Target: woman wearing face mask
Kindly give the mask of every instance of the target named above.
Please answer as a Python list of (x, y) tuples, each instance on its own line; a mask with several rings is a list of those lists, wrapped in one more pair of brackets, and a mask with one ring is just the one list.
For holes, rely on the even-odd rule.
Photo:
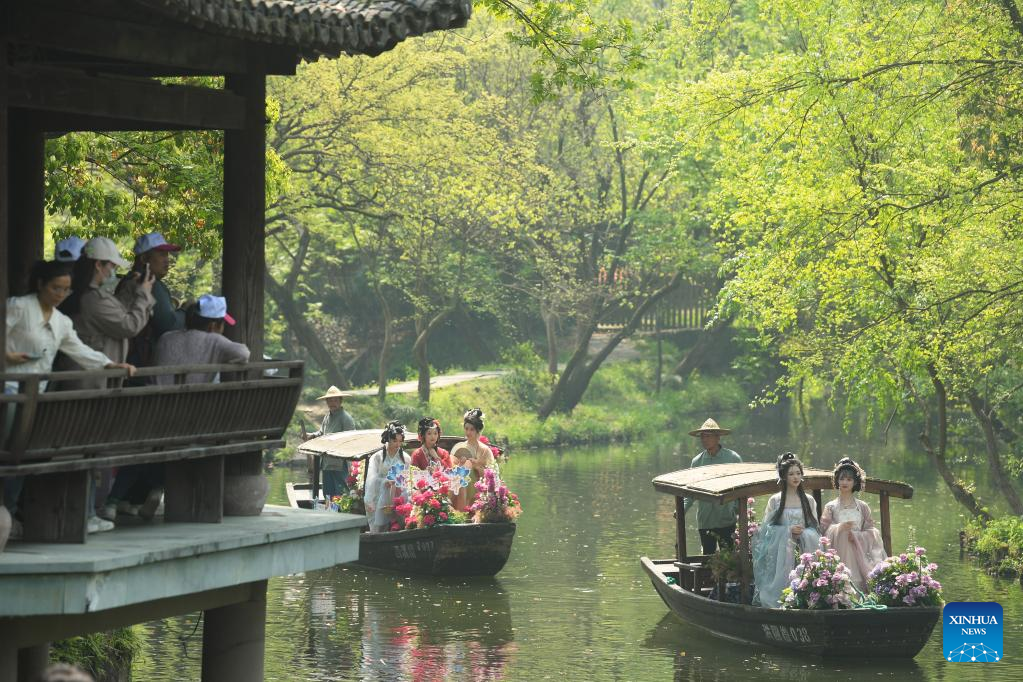
[[(128, 305), (114, 294), (117, 268), (125, 268), (129, 265), (121, 256), (114, 242), (104, 237), (94, 237), (86, 243), (81, 258), (75, 263), (72, 275), (72, 294), (60, 305), (60, 310), (71, 318), (79, 338), (88, 346), (103, 353), (113, 361), (120, 363), (125, 361), (129, 340), (135, 337), (148, 323), (155, 303), (152, 293), (154, 278), (151, 274), (143, 278), (135, 289), (134, 297)], [(90, 382), (78, 382), (73, 386), (64, 385), (60, 388), (103, 388), (106, 382), (101, 379)], [(58, 362), (57, 369), (76, 369), (73, 363), (63, 360)]]

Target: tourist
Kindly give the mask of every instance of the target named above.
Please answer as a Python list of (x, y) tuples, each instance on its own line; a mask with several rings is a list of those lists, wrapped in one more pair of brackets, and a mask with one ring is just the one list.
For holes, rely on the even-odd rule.
[[(234, 325), (235, 321), (227, 312), (226, 300), (222, 297), (204, 294), (187, 312), (187, 329), (167, 332), (159, 338), (154, 355), (155, 364), (159, 366), (243, 363), (249, 360), (249, 349), (244, 344), (233, 342), (223, 336), (225, 324)], [(102, 514), (107, 518), (118, 513), (135, 514), (149, 520), (156, 514), (162, 497), (165, 467), (157, 463), (129, 466), (119, 470)], [(218, 380), (218, 373), (187, 373), (184, 383), (204, 383)], [(155, 379), (159, 385), (171, 385), (175, 383), (174, 375), (160, 375)]]
[(421, 445), (411, 455), (411, 465), (423, 470), (438, 466), (443, 469), (450, 469), (452, 465), (448, 451), (437, 446), (441, 433), (440, 422), (432, 417), (425, 417), (418, 422), (418, 434)]
[[(734, 548), (734, 536), (737, 518), (737, 503), (733, 501), (725, 504), (719, 504), (702, 500), (697, 502), (697, 524), (704, 556), (714, 554), (718, 548)], [(732, 431), (720, 427), (714, 419), (708, 418), (699, 428), (689, 432), (689, 435), (699, 438), (703, 449), (690, 463), (690, 468), (720, 464), (742, 463), (742, 459), (736, 452), (721, 446), (721, 436), (727, 435)], [(686, 513), (694, 503), (694, 498), (685, 498), (684, 506)]]
[(399, 421), (391, 421), (387, 425), (381, 435), (382, 448), (370, 458), (365, 487), (365, 504), (371, 532), (384, 532), (390, 530), (391, 524), (400, 520), (394, 509), (393, 498), (402, 494), (395, 480), (387, 477), (393, 467), (399, 467), (405, 477), (412, 463), (410, 457), (402, 451), (405, 429)]
[[(62, 352), (85, 369), (125, 369), (131, 376), (136, 369), (130, 364), (114, 361), (103, 353), (84, 344), (75, 331), (72, 321), (60, 311), (59, 307), (71, 292), (71, 264), (55, 261), (40, 261), (33, 267), (30, 277), (30, 294), (7, 299), (5, 359), (9, 370), (20, 373), (46, 373), (51, 371), (56, 352)], [(6, 504), (13, 514), (22, 482), (22, 478), (8, 478), (4, 480)], [(16, 393), (17, 382), (5, 382), (5, 393)], [(93, 523), (91, 530), (95, 531), (107, 525)], [(44, 390), (49, 382), (40, 381), (40, 389)], [(8, 410), (8, 420), (13, 418), (13, 411)], [(5, 424), (5, 431), (11, 427)]]
[[(327, 434), (355, 430), (356, 426), (353, 418), (343, 407), (343, 394), (337, 387), (332, 385), (326, 392), (317, 399), (325, 401), (328, 412), (324, 417), (320, 427), (317, 431), (303, 434), (303, 440), (307, 440)], [(347, 480), (349, 468), (348, 460), (338, 457), (322, 456), (321, 465), (323, 489), (325, 498), (329, 501), (332, 497), (341, 495), (348, 492)]]
[(489, 445), (479, 442), (484, 426), (485, 413), (479, 408), (472, 408), (463, 415), (463, 428), (466, 440), (455, 445), (450, 452), (450, 461), (456, 466), (464, 465), (469, 467), (470, 471), (469, 485), (459, 490), (452, 498), (452, 505), (458, 511), (464, 511), (475, 497), (475, 482), (481, 478), (487, 468), (497, 469), (497, 464), (492, 450)]
[(54, 260), (67, 263), (74, 263), (81, 257), (82, 250), (85, 245), (85, 240), (77, 236), (73, 236), (57, 241), (55, 245), (55, 249)]
[[(117, 267), (128, 267), (113, 241), (104, 237), (95, 237), (85, 244), (82, 257), (74, 264), (72, 275), (72, 292), (60, 306), (60, 311), (71, 318), (79, 338), (90, 347), (103, 353), (115, 362), (123, 362), (127, 359), (128, 342), (145, 328), (150, 318), (155, 301), (151, 293), (155, 279), (151, 274), (135, 288), (135, 297), (128, 305), (113, 293)], [(63, 388), (104, 388), (107, 381), (100, 379), (91, 382), (81, 381)], [(58, 362), (59, 369), (81, 369), (75, 362)]]
[(815, 500), (806, 494), (803, 488), (803, 466), (793, 453), (785, 453), (778, 458), (776, 466), (781, 491), (770, 498), (764, 516), (764, 520), (753, 537), (753, 567), (756, 590), (753, 599), (753, 604), (769, 608), (781, 608), (782, 590), (790, 585), (789, 575), (795, 565), (796, 555), (817, 550), (820, 543), (820, 537)]
[[(159, 366), (243, 363), (249, 361), (250, 351), (246, 345), (229, 340), (223, 334), (226, 325), (234, 325), (235, 321), (228, 311), (225, 297), (207, 294), (200, 297), (187, 311), (187, 329), (167, 332), (159, 338), (155, 354), (155, 364)], [(186, 376), (185, 383), (200, 383), (218, 381), (217, 373), (191, 373)], [(174, 384), (174, 375), (161, 375), (156, 378), (159, 384)]]
[(185, 316), (183, 311), (177, 310), (169, 290), (163, 281), (171, 266), (170, 253), (181, 251), (181, 247), (167, 242), (162, 234), (154, 232), (139, 237), (134, 246), (135, 261), (132, 272), (121, 280), (115, 292), (128, 307), (137, 299), (136, 289), (141, 286), (151, 277), (156, 279), (151, 288), (154, 305), (150, 321), (144, 330), (132, 341), (128, 357), (130, 361), (139, 366), (153, 366), (155, 347), (160, 337), (167, 332), (185, 328)]
[(869, 505), (855, 496), (862, 488), (866, 478), (864, 471), (856, 462), (844, 457), (836, 466), (833, 473), (833, 485), (839, 492), (839, 497), (825, 504), (821, 517), (820, 528), (849, 571), (853, 583), (860, 591), (865, 590), (868, 575), (873, 568), (886, 559), (882, 538), (872, 519)]

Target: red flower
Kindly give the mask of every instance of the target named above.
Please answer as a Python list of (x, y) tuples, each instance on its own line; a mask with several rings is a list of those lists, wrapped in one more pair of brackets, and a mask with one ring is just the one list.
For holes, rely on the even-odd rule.
[(448, 516), (445, 512), (441, 512), (437, 515), (439, 516), (440, 520), (444, 521), (448, 520)]
[(429, 502), (430, 506), (435, 509), (440, 509), (441, 505), (440, 501), (435, 498), (431, 498)]
[(433, 525), (435, 522), (435, 518), (431, 515), (426, 515), (423, 517), (423, 521), (424, 525), (429, 526)]
[(421, 490), (427, 487), (427, 483), (426, 483), (425, 479), (419, 479), (416, 483), (416, 487), (420, 489)]
[(439, 492), (441, 495), (445, 495), (449, 494), (450, 490), (449, 486), (445, 484), (440, 487)]

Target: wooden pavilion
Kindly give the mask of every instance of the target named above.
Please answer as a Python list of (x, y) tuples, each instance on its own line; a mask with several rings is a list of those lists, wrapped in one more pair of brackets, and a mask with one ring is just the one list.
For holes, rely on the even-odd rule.
[[(32, 474), (25, 491), (37, 520), (25, 529), (28, 550), (0, 553), (0, 682), (34, 679), (46, 662), (48, 640), (201, 609), (205, 611), (203, 680), (262, 680), (266, 580), (273, 575), (314, 569), (353, 559), (360, 521), (347, 517), (276, 510), (256, 517), (224, 517), (225, 477), (259, 471), (260, 449), (278, 444), (301, 386), (301, 363), (278, 363), (284, 379), (268, 380), (259, 364), (244, 368), (238, 381), (198, 390), (186, 385), (40, 394), (38, 376), (4, 374), (21, 387), (17, 396), (4, 396), (3, 410), (17, 410), (13, 437), (0, 445), (0, 477)], [(259, 358), (263, 350), (266, 75), (292, 75), (300, 60), (327, 56), (380, 54), (408, 37), (463, 26), (472, 12), (470, 0), (0, 0), (0, 237), (0, 312), (6, 312), (7, 296), (21, 293), (29, 266), (43, 256), (46, 137), (76, 131), (225, 130), (222, 291), (239, 323), (230, 332)], [(88, 469), (140, 461), (167, 461), (167, 520), (193, 523), (111, 533), (111, 537), (84, 543), (84, 488)], [(223, 89), (164, 84), (168, 76), (224, 76)], [(201, 416), (221, 410), (216, 426)], [(122, 428), (104, 418), (119, 413)]]

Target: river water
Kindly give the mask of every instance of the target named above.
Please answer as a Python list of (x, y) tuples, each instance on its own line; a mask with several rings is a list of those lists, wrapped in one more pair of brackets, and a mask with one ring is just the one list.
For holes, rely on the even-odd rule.
[[(736, 436), (725, 441), (748, 461), (773, 461), (780, 449), (795, 449), (808, 464), (830, 468), (842, 455), (856, 457), (871, 475), (905, 481), (916, 487), (912, 501), (892, 500), (893, 546), (897, 552), (911, 543), (926, 547), (949, 601), (999, 601), (1004, 607), (1006, 659), (993, 665), (948, 664), (941, 656), (941, 623), (922, 652), (913, 661), (823, 660), (726, 642), (681, 622), (668, 612), (640, 568), (638, 557), (668, 558), (673, 554), (673, 498), (652, 491), (653, 476), (685, 466), (697, 450), (694, 438), (678, 444), (656, 443), (518, 452), (501, 471), (524, 505), (510, 562), (496, 578), (442, 581), (381, 574), (346, 565), (269, 581), (265, 679), (276, 682), (315, 680), (561, 680), (728, 680), (751, 676), (782, 680), (898, 679), (1023, 680), (1023, 589), (1018, 582), (989, 577), (959, 553), (957, 533), (965, 520), (959, 508), (910, 439), (857, 441), (843, 435), (801, 438), (813, 445), (800, 448), (796, 438), (749, 439)], [(133, 666), (136, 680), (171, 682), (199, 679), (202, 626), (195, 615), (146, 624), (144, 650)], [(285, 504), (284, 483), (291, 472), (279, 469), (274, 474), (271, 502)], [(698, 535), (691, 529), (688, 544), (698, 548)], [(865, 496), (877, 517), (876, 496)]]

